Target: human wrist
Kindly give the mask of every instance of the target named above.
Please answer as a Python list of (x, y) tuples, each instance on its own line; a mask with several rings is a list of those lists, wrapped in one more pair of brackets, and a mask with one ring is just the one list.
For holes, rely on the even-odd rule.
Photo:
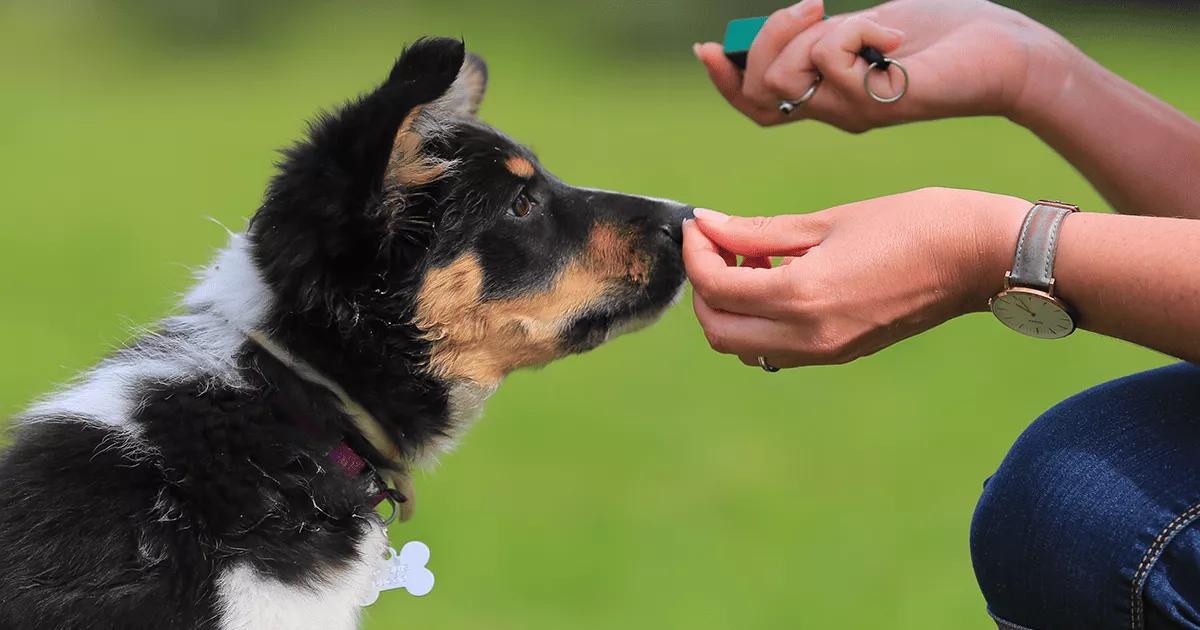
[(1073, 84), (1072, 78), (1080, 68), (1093, 62), (1070, 42), (1053, 30), (1022, 15), (1024, 23), (1018, 30), (1017, 36), (1022, 42), (1026, 56), (1026, 62), (1021, 70), (1023, 75), (1012, 82), (1019, 87), (1006, 105), (1004, 115), (1014, 122), (1036, 132), (1047, 124), (1053, 124), (1057, 113), (1065, 109), (1077, 108), (1078, 103), (1073, 102), (1077, 95), (1069, 93), (1067, 88)]
[(989, 299), (1003, 290), (1005, 274), (1011, 269), (1017, 242), (1023, 221), (1033, 204), (1021, 198), (981, 192), (970, 202), (973, 232), (970, 241), (974, 247), (974, 255), (965, 265), (968, 281), (964, 283), (967, 288), (963, 308), (963, 312), (976, 312), (986, 310)]

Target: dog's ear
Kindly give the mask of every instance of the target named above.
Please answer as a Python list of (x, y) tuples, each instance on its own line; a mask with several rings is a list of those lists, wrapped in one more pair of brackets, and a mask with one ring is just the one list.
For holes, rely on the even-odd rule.
[(264, 202), (251, 224), (259, 263), (267, 277), (294, 309), (335, 301), (330, 294), (356, 291), (371, 277), (372, 267), (397, 233), (412, 241), (419, 232), (412, 226), (429, 224), (406, 199), (414, 189), (428, 184), (447, 172), (451, 163), (429, 156), (425, 145), (448, 128), (454, 117), (468, 115), (477, 107), (485, 81), (472, 61), (467, 63), (462, 41), (433, 37), (414, 42), (395, 63), (387, 79), (378, 88), (333, 113), (322, 115), (311, 125), (308, 139), (286, 151)]
[[(394, 200), (397, 192), (402, 194), (409, 188), (422, 186), (442, 176), (452, 165), (447, 161), (432, 157), (424, 150), (425, 143), (438, 138), (455, 119), (476, 117), (487, 86), (487, 68), (482, 58), (472, 54), (466, 54), (452, 83), (440, 97), (426, 104), (416, 106), (408, 113), (396, 133), (389, 164), (386, 170), (384, 183), (391, 193), (390, 197)], [(402, 217), (397, 214), (398, 226), (403, 224)]]
[(487, 87), (488, 73), (486, 64), (482, 58), (476, 54), (467, 54), (457, 77), (450, 89), (441, 100), (445, 102), (447, 107), (458, 116), (473, 117), (477, 115)]
[[(433, 135), (443, 127), (446, 115), (438, 105), (449, 96), (464, 64), (465, 53), (462, 41), (443, 38), (420, 39), (407, 49), (395, 63), (386, 81), (366, 97), (345, 107), (321, 128), (314, 129), (312, 144), (332, 150), (332, 156), (347, 173), (358, 176), (353, 184), (368, 196), (380, 193), (385, 173), (397, 156), (396, 151), (399, 146), (413, 144), (401, 142), (401, 136), (413, 131), (423, 137)], [(414, 154), (403, 157), (409, 161), (420, 159)], [(410, 149), (419, 150), (423, 140)]]

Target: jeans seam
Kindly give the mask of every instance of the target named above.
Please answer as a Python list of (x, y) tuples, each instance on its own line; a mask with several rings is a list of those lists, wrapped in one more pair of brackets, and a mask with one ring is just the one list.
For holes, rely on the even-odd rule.
[(1130, 598), (1131, 630), (1140, 630), (1144, 628), (1143, 610), (1144, 606), (1143, 595), (1144, 588), (1150, 572), (1163, 553), (1166, 547), (1179, 531), (1200, 517), (1200, 502), (1192, 505), (1185, 511), (1174, 518), (1156, 537), (1151, 545), (1146, 551), (1133, 576)]
[(1000, 630), (1033, 630), (1026, 627), (1006, 620), (994, 614), (989, 607), (988, 612), (989, 615), (997, 625)]

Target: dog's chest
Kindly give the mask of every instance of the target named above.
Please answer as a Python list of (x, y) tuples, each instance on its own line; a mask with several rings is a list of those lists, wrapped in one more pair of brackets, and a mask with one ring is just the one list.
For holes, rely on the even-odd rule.
[(375, 571), (388, 546), (385, 529), (373, 523), (357, 546), (355, 559), (339, 571), (323, 576), (314, 575), (311, 584), (286, 584), (259, 573), (247, 563), (239, 563), (220, 576), (217, 582), (220, 630), (252, 630), (275, 629), (302, 630), (354, 630), (359, 624), (362, 598), (373, 588)]

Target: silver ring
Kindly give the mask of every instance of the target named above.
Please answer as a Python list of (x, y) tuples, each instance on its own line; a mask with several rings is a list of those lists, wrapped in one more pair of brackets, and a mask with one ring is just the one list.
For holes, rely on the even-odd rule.
[(779, 368), (776, 367), (770, 364), (765, 357), (761, 355), (757, 357), (758, 364), (761, 369), (769, 373), (774, 373), (779, 372)]
[(799, 98), (792, 100), (781, 100), (778, 106), (779, 111), (785, 116), (789, 116), (799, 107), (811, 100), (815, 95), (824, 77), (818, 72), (814, 81)]
[(882, 97), (876, 94), (870, 87), (869, 82), (872, 70), (878, 68), (882, 69), (886, 74), (887, 68), (876, 62), (871, 63), (864, 74), (863, 85), (866, 92), (872, 99), (882, 104), (888, 104), (893, 103), (899, 100), (907, 93), (909, 86), (909, 75), (905, 67), (899, 62), (890, 58), (884, 57), (884, 62), (890, 66), (893, 65), (901, 70), (903, 77), (903, 84), (898, 93), (890, 97)]
[(384, 499), (391, 508), (389, 515), (382, 521), (385, 528), (397, 520), (404, 522), (411, 518), (412, 510), (412, 493), (410, 488), (406, 494), (397, 489), (389, 488), (385, 488), (384, 493)]
[(398, 504), (388, 491), (385, 491), (385, 500), (391, 508), (391, 511), (387, 518), (383, 520), (383, 526), (386, 528), (396, 520), (400, 513), (400, 510)]

